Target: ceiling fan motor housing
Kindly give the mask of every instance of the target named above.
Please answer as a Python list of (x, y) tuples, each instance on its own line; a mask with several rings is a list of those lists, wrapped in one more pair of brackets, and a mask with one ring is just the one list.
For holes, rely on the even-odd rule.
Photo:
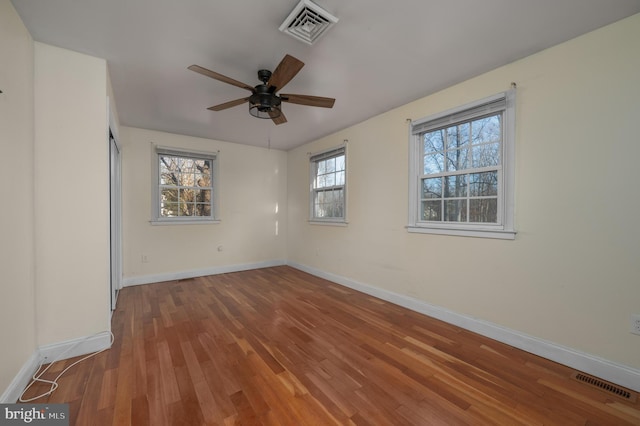
[(264, 84), (255, 87), (254, 93), (249, 97), (250, 111), (251, 115), (261, 118), (273, 118), (279, 116), (281, 112), (280, 106), (281, 104), (281, 99), (270, 90), (270, 87)]

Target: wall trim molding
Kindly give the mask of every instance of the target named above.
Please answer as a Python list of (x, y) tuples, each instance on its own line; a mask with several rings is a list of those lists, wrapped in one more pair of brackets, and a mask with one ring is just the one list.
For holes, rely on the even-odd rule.
[(624, 365), (539, 338), (493, 323), (454, 312), (442, 307), (430, 304), (424, 301), (376, 287), (302, 264), (291, 262), (287, 265), (313, 275), (345, 286), (423, 314), (443, 321), (531, 353), (633, 390), (640, 392), (640, 370)]
[(41, 357), (39, 351), (36, 349), (25, 363), (4, 392), (0, 397), (0, 403), (5, 404), (11, 404), (16, 402), (20, 397), (23, 391), (29, 383), (33, 375), (39, 367)]
[(83, 337), (41, 346), (35, 350), (19, 371), (0, 398), (0, 403), (15, 403), (20, 397), (22, 393), (42, 363), (47, 363), (51, 362), (88, 354), (110, 348), (111, 346), (111, 334), (108, 330), (95, 335)]
[(130, 277), (123, 280), (123, 287), (178, 280), (199, 277), (203, 276), (245, 271), (249, 270), (286, 265), (285, 260), (270, 260), (261, 262), (242, 264), (217, 266), (206, 268), (168, 273), (165, 273)]
[(40, 346), (39, 351), (40, 359), (44, 359), (44, 363), (80, 356), (107, 349), (111, 347), (111, 331), (104, 331), (94, 335), (77, 338), (55, 343)]

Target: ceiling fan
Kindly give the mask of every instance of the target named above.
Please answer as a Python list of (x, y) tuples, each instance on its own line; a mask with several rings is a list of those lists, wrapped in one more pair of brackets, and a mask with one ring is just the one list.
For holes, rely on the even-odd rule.
[(273, 72), (263, 69), (258, 71), (258, 79), (263, 82), (254, 87), (197, 65), (190, 65), (188, 69), (212, 78), (247, 90), (251, 92), (250, 96), (230, 101), (207, 108), (213, 111), (221, 111), (248, 102), (250, 114), (259, 118), (271, 119), (277, 125), (288, 122), (281, 109), (281, 102), (286, 102), (303, 105), (327, 108), (333, 108), (335, 99), (315, 96), (295, 94), (275, 94), (291, 81), (304, 65), (302, 61), (287, 54)]

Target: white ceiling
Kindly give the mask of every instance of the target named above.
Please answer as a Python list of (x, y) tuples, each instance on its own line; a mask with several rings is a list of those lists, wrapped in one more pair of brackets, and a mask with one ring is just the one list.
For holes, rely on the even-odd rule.
[[(477, 75), (628, 16), (640, 12), (640, 0), (348, 0), (315, 0), (317, 4), (340, 20), (311, 47), (277, 30), (297, 4), (296, 0), (11, 0), (35, 40), (107, 59), (121, 124), (135, 127), (287, 150), (349, 126)], [(246, 96), (246, 91), (187, 70), (188, 65), (197, 64), (253, 86), (259, 84), (256, 72), (262, 68), (273, 70), (285, 54), (291, 54), (307, 64), (286, 87), (285, 92), (337, 98), (333, 110), (283, 103), (288, 122), (281, 125), (249, 116), (247, 104), (219, 112), (207, 111), (207, 107)]]

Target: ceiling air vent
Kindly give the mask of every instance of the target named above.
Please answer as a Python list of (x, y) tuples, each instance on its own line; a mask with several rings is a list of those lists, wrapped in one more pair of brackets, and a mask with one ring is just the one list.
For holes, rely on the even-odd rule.
[(311, 45), (332, 26), (339, 20), (309, 0), (301, 0), (281, 25), (279, 30), (290, 35), (299, 40)]

